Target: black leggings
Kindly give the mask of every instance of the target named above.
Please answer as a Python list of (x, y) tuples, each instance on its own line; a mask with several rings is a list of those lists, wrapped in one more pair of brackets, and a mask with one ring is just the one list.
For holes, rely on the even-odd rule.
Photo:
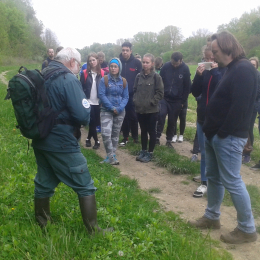
[(158, 113), (141, 114), (137, 113), (137, 116), (141, 130), (141, 138), (142, 150), (147, 150), (148, 140), (148, 132), (150, 137), (149, 142), (149, 152), (153, 152), (155, 147), (156, 139), (156, 128), (158, 117)]
[(90, 140), (93, 136), (93, 140), (94, 139), (96, 143), (98, 140), (97, 134), (96, 127), (100, 125), (100, 106), (98, 105), (91, 105), (90, 119), (89, 126), (89, 130), (87, 139), (89, 139)]

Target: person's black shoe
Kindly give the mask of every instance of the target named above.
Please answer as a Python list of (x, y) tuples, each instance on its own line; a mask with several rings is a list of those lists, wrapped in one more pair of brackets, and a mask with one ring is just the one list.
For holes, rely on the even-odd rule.
[(251, 167), (250, 169), (253, 170), (260, 170), (260, 163), (257, 163), (257, 164)]
[(156, 138), (156, 143), (154, 144), (159, 145), (160, 145), (160, 139), (158, 138)]
[(128, 143), (128, 138), (124, 138), (120, 143), (119, 146), (123, 147), (127, 145), (126, 144)]
[(139, 142), (139, 140), (138, 139), (134, 139), (133, 142), (133, 143), (138, 144)]
[(91, 147), (91, 141), (88, 139), (86, 139), (86, 147)]
[(166, 144), (167, 147), (171, 149), (175, 149), (174, 148), (171, 143), (171, 141), (167, 141)]
[(100, 147), (100, 142), (98, 141), (94, 143), (96, 144), (93, 146), (93, 149), (99, 149)]

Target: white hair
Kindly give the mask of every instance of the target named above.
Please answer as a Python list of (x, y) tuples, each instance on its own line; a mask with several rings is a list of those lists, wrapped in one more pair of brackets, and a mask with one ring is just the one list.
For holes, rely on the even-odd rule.
[(70, 61), (72, 58), (80, 62), (81, 62), (81, 56), (79, 52), (75, 49), (70, 47), (65, 47), (67, 48), (63, 48), (60, 52), (59, 51), (55, 59), (56, 60), (61, 62), (64, 61)]

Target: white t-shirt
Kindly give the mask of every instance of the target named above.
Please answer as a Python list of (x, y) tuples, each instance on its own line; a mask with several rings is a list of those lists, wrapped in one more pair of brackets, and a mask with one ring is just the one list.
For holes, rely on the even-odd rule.
[(90, 98), (88, 100), (91, 105), (99, 105), (99, 99), (97, 95), (97, 91), (96, 80), (97, 73), (96, 73), (92, 71), (91, 72), (91, 73), (93, 81), (91, 90), (90, 94)]

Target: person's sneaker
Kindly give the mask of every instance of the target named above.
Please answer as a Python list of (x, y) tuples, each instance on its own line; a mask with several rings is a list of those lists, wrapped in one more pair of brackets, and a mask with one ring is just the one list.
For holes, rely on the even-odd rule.
[(191, 162), (195, 162), (198, 161), (198, 155), (197, 154), (193, 154), (191, 158)]
[(179, 144), (180, 143), (183, 142), (183, 135), (180, 135), (178, 139)]
[(172, 142), (175, 143), (176, 143), (177, 139), (177, 135), (174, 135), (172, 139)]
[(156, 143), (154, 144), (159, 145), (160, 145), (160, 139), (158, 138), (156, 138)]
[(171, 149), (175, 149), (174, 148), (171, 143), (171, 141), (167, 141), (166, 144), (167, 147)]
[(204, 194), (207, 193), (207, 186), (205, 185), (200, 185), (195, 192), (194, 191), (193, 197), (203, 197)]
[(128, 138), (124, 138), (119, 144), (119, 146), (123, 146), (122, 147), (126, 145), (128, 142)]
[(231, 233), (225, 234), (226, 235), (221, 234), (220, 238), (223, 242), (233, 244), (240, 244), (244, 243), (253, 242), (257, 240), (257, 234), (256, 232), (252, 233), (246, 233), (237, 228), (235, 228), (234, 231), (230, 232)]
[(100, 142), (98, 140), (96, 143), (95, 141), (95, 145), (91, 148), (95, 149), (99, 149), (100, 147)]
[(91, 147), (91, 141), (88, 139), (86, 139), (86, 147)]
[(147, 152), (144, 157), (143, 157), (139, 160), (144, 163), (147, 163), (151, 161), (152, 159), (152, 157), (153, 153)]
[(260, 163), (257, 163), (257, 164), (249, 168), (252, 170), (260, 170)]
[(209, 219), (204, 216), (199, 219), (195, 221), (188, 221), (189, 224), (194, 227), (202, 229), (220, 229), (220, 220), (213, 220)]
[(251, 159), (250, 155), (244, 155), (242, 160), (242, 164), (249, 163)]
[(147, 151), (143, 150), (142, 150), (138, 153), (140, 154), (136, 157), (136, 161), (141, 161), (141, 160), (145, 155)]
[(119, 165), (119, 162), (115, 154), (113, 155), (114, 159), (114, 162), (116, 162), (115, 165)]
[(201, 175), (199, 175), (195, 177), (194, 176), (192, 180), (196, 182), (201, 183)]
[(101, 164), (105, 163), (109, 163), (109, 157), (107, 156), (104, 160), (99, 163), (103, 163)]
[(112, 155), (109, 155), (109, 163), (112, 165), (119, 165), (119, 161), (117, 160), (115, 155), (114, 154), (110, 154)]

